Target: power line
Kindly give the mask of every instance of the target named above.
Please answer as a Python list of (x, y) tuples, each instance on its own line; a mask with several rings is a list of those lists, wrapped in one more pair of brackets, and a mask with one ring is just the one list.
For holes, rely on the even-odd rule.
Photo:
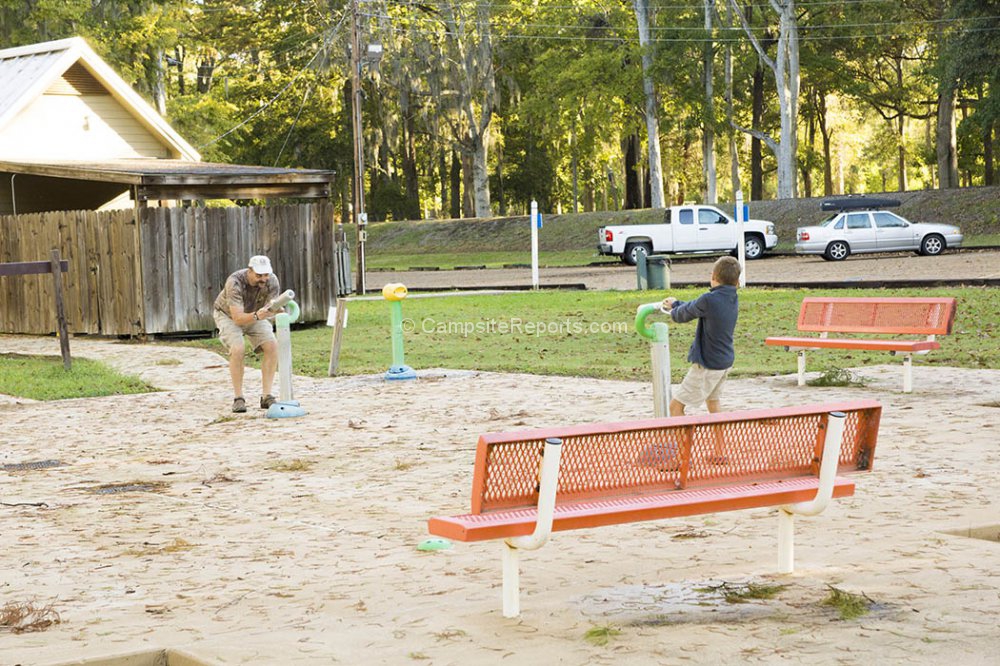
[[(596, 42), (606, 42), (619, 43), (625, 40), (620, 37), (610, 37), (533, 34), (519, 34), (515, 33), (499, 34), (493, 32), (493, 41), (517, 40)], [(844, 35), (799, 35), (798, 41), (817, 41), (856, 40), (874, 38), (912, 37), (912, 30), (895, 32), (878, 32)], [(670, 38), (664, 37), (651, 37), (649, 43), (689, 43), (694, 44), (717, 43), (742, 43), (744, 38), (736, 37), (693, 38), (687, 37)], [(417, 30), (389, 26), (387, 29), (397, 33), (433, 36), (461, 37), (463, 35), (447, 30), (436, 31), (426, 30)], [(979, 28), (965, 28), (962, 34), (1000, 31), (1000, 26)]]
[[(888, 21), (856, 23), (808, 25), (799, 25), (800, 30), (834, 29), (863, 27), (906, 26), (917, 24), (951, 24), (968, 21), (1000, 19), (1000, 16), (986, 16), (982, 17), (965, 17), (934, 19), (918, 19), (892, 22)], [(519, 24), (526, 28), (540, 28), (614, 31), (620, 30), (623, 26), (600, 25), (594, 26), (579, 24), (554, 24), (526, 22)], [(435, 23), (440, 23), (440, 19), (421, 16), (398, 17), (386, 14), (367, 13), (362, 15), (369, 18), (396, 20), (402, 19)], [(704, 27), (686, 26), (649, 26), (650, 32), (705, 32)], [(722, 33), (728, 32), (743, 33), (743, 28), (738, 26), (717, 26), (714, 31)], [(764, 32), (769, 28), (760, 25), (754, 30)], [(483, 21), (469, 22), (481, 27), (486, 25)], [(496, 28), (498, 23), (490, 22), (489, 27)]]

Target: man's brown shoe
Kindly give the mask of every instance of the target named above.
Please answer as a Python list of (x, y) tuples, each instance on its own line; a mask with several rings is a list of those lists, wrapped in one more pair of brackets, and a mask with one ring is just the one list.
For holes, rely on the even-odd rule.
[(261, 397), (260, 401), (260, 405), (261, 409), (267, 409), (276, 402), (276, 400), (273, 395), (268, 394)]
[(246, 403), (244, 397), (236, 397), (233, 402), (232, 411), (235, 413), (243, 413), (247, 411)]

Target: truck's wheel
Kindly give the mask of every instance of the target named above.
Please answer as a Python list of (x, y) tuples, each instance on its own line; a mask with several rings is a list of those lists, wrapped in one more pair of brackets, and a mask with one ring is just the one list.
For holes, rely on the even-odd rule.
[(763, 255), (765, 248), (764, 241), (759, 235), (753, 234), (745, 235), (745, 258), (748, 260), (753, 260), (758, 259)]
[(624, 249), (624, 253), (622, 257), (623, 261), (628, 265), (636, 265), (638, 261), (638, 257), (640, 253), (648, 257), (652, 252), (652, 246), (648, 243), (643, 242), (641, 243), (627, 243)]

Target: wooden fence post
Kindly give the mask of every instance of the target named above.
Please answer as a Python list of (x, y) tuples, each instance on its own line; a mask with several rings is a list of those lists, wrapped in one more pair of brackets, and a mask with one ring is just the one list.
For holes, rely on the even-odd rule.
[(335, 314), (331, 344), (331, 351), (328, 370), (328, 376), (332, 377), (336, 375), (338, 369), (340, 352), (347, 313), (347, 298), (339, 297), (336, 302)]
[(65, 370), (69, 371), (71, 367), (71, 360), (68, 333), (68, 329), (65, 311), (60, 253), (58, 249), (52, 249), (50, 255), (51, 270), (54, 281), (55, 302), (61, 353)]

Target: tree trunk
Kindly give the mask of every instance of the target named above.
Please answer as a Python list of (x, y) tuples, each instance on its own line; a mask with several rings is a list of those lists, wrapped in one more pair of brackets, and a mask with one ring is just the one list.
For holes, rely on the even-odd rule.
[(950, 189), (959, 187), (958, 179), (954, 110), (956, 93), (955, 85), (947, 84), (938, 97), (936, 143), (937, 166), (939, 185), (939, 189)]
[(832, 133), (829, 129), (827, 123), (827, 116), (826, 95), (825, 91), (817, 91), (817, 117), (823, 145), (824, 175), (824, 196), (831, 196), (833, 193), (833, 178), (831, 154), (831, 139)]
[[(756, 136), (752, 136), (751, 143), (751, 200), (763, 200), (763, 168), (762, 141)], [(759, 61), (753, 75), (752, 98), (752, 129), (758, 132), (762, 131), (764, 107), (764, 70), (762, 65)]]
[(639, 141), (638, 136), (634, 134), (630, 134), (626, 139), (625, 166), (625, 194), (624, 209), (636, 209), (641, 207), (642, 203), (642, 196), (638, 170), (638, 161)]
[(474, 204), (475, 216), (481, 218), (492, 217), (490, 197), (487, 144), (482, 138), (477, 142), (473, 154), (473, 172)]
[(200, 94), (205, 94), (209, 92), (212, 84), (215, 66), (215, 60), (213, 55), (203, 55), (197, 65), (197, 82), (196, 86), (197, 90)]
[(461, 151), (462, 173), (462, 216), (466, 218), (476, 217), (476, 213), (474, 195), (475, 185), (474, 168), (474, 159), (472, 154), (464, 150)]
[(404, 178), (407, 208), (410, 213), (416, 212), (419, 219), (420, 215), (420, 207), (419, 186), (416, 149), (416, 139), (415, 114), (410, 107), (409, 98), (409, 89), (407, 84), (401, 92), (400, 112), (402, 116), (403, 146), (403, 162), (402, 169)]
[(657, 101), (654, 83), (652, 78), (653, 60), (650, 43), (648, 13), (648, 0), (633, 0), (637, 20), (640, 46), (642, 50), (643, 85), (645, 100), (645, 115), (647, 135), (650, 189), (650, 203), (652, 208), (663, 208), (664, 204), (658, 120)]
[(452, 156), (450, 178), (450, 208), (449, 212), (451, 220), (461, 218), (462, 208), (461, 188), (462, 180), (462, 168), (460, 158), (457, 151), (452, 150)]
[(574, 115), (571, 126), (570, 140), (571, 162), (572, 200), (572, 213), (577, 213), (579, 209), (579, 193), (578, 170), (578, 162), (576, 140), (576, 118)]
[(186, 90), (184, 74), (184, 48), (178, 44), (175, 48), (175, 59), (177, 62), (177, 72), (178, 92), (180, 96), (186, 95)]
[(151, 49), (150, 55), (152, 60), (150, 64), (152, 69), (151, 73), (151, 91), (155, 107), (158, 113), (162, 116), (166, 116), (166, 99), (167, 95), (166, 88), (165, 55), (164, 49), (161, 48)]
[(439, 183), (441, 207), (439, 211), (439, 217), (443, 218), (447, 215), (450, 208), (449, 203), (449, 175), (446, 155), (445, 151), (441, 148), (438, 158), (438, 165)]
[(712, 13), (714, 9), (714, 0), (704, 0), (704, 28), (709, 37), (703, 46), (703, 80), (705, 95), (705, 111), (703, 121), (703, 138), (702, 145), (704, 193), (704, 203), (713, 204), (717, 203), (717, 181), (715, 151), (715, 134), (714, 127), (715, 119), (714, 96), (714, 45), (711, 38), (712, 30)]
[(730, 5), (735, 14), (739, 17), (745, 33), (750, 40), (759, 57), (773, 72), (779, 104), (780, 133), (777, 141), (771, 136), (758, 131), (744, 130), (761, 139), (774, 152), (777, 163), (777, 198), (794, 198), (797, 193), (797, 146), (799, 79), (800, 75), (797, 19), (794, 0), (770, 0), (770, 5), (779, 15), (779, 33), (775, 58), (770, 58), (735, 0), (730, 0)]
[(991, 121), (986, 124), (983, 133), (984, 161), (984, 185), (995, 185), (994, 158), (993, 147), (994, 123)]
[(497, 196), (498, 212), (500, 216), (507, 216), (507, 211), (503, 183), (503, 154), (501, 149), (497, 154), (496, 167), (497, 191)]
[(813, 160), (813, 154), (815, 138), (815, 115), (813, 110), (808, 110), (806, 132), (807, 144), (805, 154), (802, 161), (802, 168), (803, 192), (805, 198), (812, 198), (812, 181), (811, 172)]

